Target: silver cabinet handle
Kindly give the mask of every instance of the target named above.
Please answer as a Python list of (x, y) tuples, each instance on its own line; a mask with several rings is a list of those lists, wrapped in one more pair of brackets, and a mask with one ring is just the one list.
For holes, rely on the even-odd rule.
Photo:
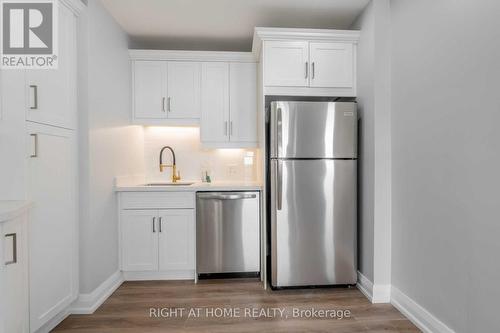
[(315, 62), (312, 62), (312, 79), (316, 78), (315, 77)]
[(284, 163), (280, 160), (278, 160), (277, 163), (277, 169), (276, 167), (277, 173), (276, 178), (277, 182), (276, 187), (277, 195), (276, 193), (277, 205), (277, 210), (281, 210), (282, 206), (282, 163)]
[(224, 136), (227, 136), (228, 134), (228, 122), (226, 121), (224, 121)]
[(156, 232), (155, 223), (156, 217), (153, 217), (152, 222), (152, 230), (154, 234)]
[(165, 112), (165, 97), (162, 97), (162, 112)]
[(234, 122), (230, 121), (230, 128), (229, 132), (232, 137), (233, 134), (233, 123)]
[(199, 194), (198, 193), (197, 198), (202, 199), (206, 199), (211, 200), (209, 199), (222, 200), (234, 200), (249, 199), (253, 199), (257, 197), (257, 195), (255, 194)]
[(308, 66), (309, 68), (308, 62), (305, 62), (305, 78), (308, 78)]
[(34, 105), (29, 107), (31, 108), (29, 109), (38, 109), (38, 89), (37, 85), (29, 85), (30, 89), (33, 89), (34, 97)]
[(159, 231), (161, 234), (162, 230), (162, 217), (159, 217)]
[(16, 233), (12, 233), (8, 234), (5, 234), (5, 238), (7, 238), (11, 237), (12, 239), (12, 260), (8, 261), (5, 261), (5, 265), (9, 265), (17, 263), (17, 237)]
[(35, 132), (35, 134), (30, 134), (31, 137), (33, 137), (34, 147), (34, 153), (30, 155), (31, 158), (35, 158), (38, 157), (38, 136)]
[(167, 100), (167, 111), (170, 112), (171, 112), (171, 97), (168, 97)]

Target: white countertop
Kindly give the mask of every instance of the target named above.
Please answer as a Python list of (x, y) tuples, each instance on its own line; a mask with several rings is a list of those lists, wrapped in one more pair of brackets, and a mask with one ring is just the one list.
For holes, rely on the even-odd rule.
[[(258, 182), (230, 181), (220, 181), (216, 182), (208, 183), (199, 182), (195, 182), (191, 185), (178, 185), (156, 186), (147, 186), (144, 184), (130, 185), (132, 184), (122, 185), (118, 185), (115, 187), (115, 191), (120, 192), (131, 192), (135, 191), (142, 192), (161, 192), (170, 191), (174, 192), (183, 191), (191, 191), (195, 192), (202, 191), (234, 191), (257, 190), (262, 190), (262, 184)], [(183, 180), (180, 182), (191, 182)]]
[(21, 200), (17, 201), (8, 201), (0, 200), (0, 223), (5, 222), (12, 219), (17, 217), (23, 214), (32, 206), (32, 202), (28, 201)]

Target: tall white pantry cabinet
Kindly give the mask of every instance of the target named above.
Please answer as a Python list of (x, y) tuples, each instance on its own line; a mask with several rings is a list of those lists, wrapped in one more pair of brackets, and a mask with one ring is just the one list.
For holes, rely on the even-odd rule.
[(57, 70), (12, 70), (2, 72), (2, 115), (0, 122), (2, 129), (11, 127), (6, 138), (11, 147), (1, 147), (14, 158), (19, 155), (21, 150), (24, 157), (8, 168), (5, 172), (17, 172), (22, 180), (15, 183), (20, 190), (3, 192), (1, 199), (14, 200), (29, 200), (33, 202), (27, 227), (28, 235), (27, 241), (29, 264), (28, 274), (29, 306), (29, 332), (41, 332), (50, 331), (55, 324), (64, 317), (69, 306), (78, 296), (78, 169), (77, 158), (78, 154), (77, 133), (77, 20), (85, 7), (80, 0), (58, 0), (58, 51), (59, 65)]

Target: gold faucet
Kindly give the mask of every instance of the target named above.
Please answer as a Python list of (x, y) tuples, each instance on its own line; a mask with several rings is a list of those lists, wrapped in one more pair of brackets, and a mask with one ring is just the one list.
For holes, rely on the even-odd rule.
[[(176, 170), (176, 159), (174, 151), (170, 146), (165, 146), (161, 149), (160, 153), (159, 162), (160, 172), (163, 172), (165, 167), (171, 167), (172, 169), (172, 182), (174, 183), (181, 179), (180, 172)], [(171, 165), (163, 164), (162, 159), (163, 152), (166, 148), (167, 149), (171, 151), (172, 157), (172, 163)]]

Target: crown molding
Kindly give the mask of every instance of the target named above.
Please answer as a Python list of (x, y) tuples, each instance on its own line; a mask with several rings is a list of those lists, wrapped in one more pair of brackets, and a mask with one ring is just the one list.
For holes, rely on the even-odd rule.
[(211, 51), (197, 51), (175, 50), (140, 50), (133, 49), (129, 50), (130, 60), (142, 60), (173, 61), (200, 61), (223, 62), (255, 62), (256, 60), (251, 52), (233, 52)]
[(252, 47), (252, 52), (255, 58), (258, 59), (263, 41), (274, 40), (296, 40), (319, 41), (341, 41), (355, 43), (359, 42), (360, 35), (360, 31), (356, 30), (343, 30), (321, 29), (308, 29), (286, 28), (278, 28), (256, 27), (254, 30), (253, 42)]
[(85, 10), (86, 6), (81, 0), (59, 0), (59, 2), (69, 8), (76, 16), (80, 16), (81, 13)]

